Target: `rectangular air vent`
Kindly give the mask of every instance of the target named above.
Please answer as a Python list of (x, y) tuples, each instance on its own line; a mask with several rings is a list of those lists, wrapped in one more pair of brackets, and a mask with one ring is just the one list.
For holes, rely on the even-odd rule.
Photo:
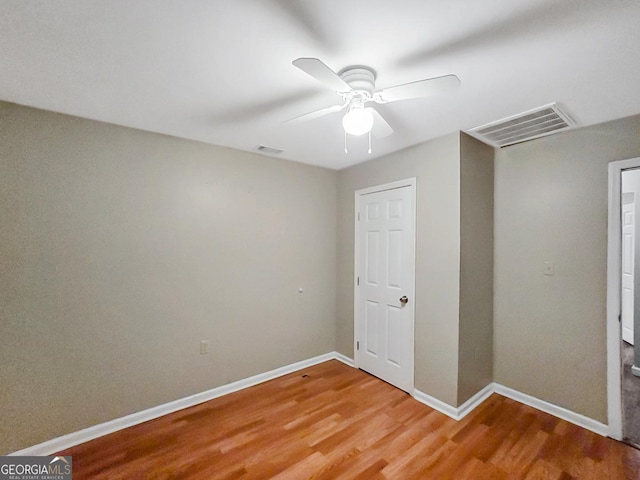
[(470, 129), (469, 133), (484, 142), (497, 147), (503, 147), (523, 142), (565, 130), (575, 125), (570, 116), (561, 110), (557, 102), (503, 119)]
[(268, 155), (278, 155), (280, 154), (285, 150), (274, 147), (272, 147), (264, 145), (258, 145), (254, 150), (259, 153), (262, 153)]

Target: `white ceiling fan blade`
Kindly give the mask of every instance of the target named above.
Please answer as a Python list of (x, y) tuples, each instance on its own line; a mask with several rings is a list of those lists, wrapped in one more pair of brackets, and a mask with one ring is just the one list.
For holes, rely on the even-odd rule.
[(281, 124), (285, 124), (296, 123), (315, 119), (328, 114), (340, 111), (347, 105), (334, 105), (317, 110), (301, 115), (285, 121), (281, 122)]
[(351, 91), (351, 87), (346, 82), (325, 64), (317, 58), (298, 58), (291, 63), (306, 73), (338, 92), (347, 92)]
[(366, 108), (373, 114), (374, 120), (373, 126), (371, 131), (373, 136), (377, 138), (383, 138), (391, 135), (394, 131), (392, 127), (388, 123), (377, 110), (371, 107)]
[(408, 99), (437, 95), (449, 92), (458, 88), (461, 82), (457, 76), (451, 74), (443, 76), (431, 78), (387, 88), (374, 93), (374, 100), (378, 103), (384, 103)]

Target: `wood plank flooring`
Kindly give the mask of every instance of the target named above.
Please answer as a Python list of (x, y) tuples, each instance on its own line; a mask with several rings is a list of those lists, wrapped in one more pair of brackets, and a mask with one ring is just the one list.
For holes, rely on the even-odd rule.
[(336, 361), (330, 361), (251, 388), (120, 431), (58, 453), (73, 456), (73, 479), (289, 479), (293, 480), (376, 479), (550, 479), (640, 479), (640, 451), (495, 394), (462, 421), (456, 422), (376, 378)]

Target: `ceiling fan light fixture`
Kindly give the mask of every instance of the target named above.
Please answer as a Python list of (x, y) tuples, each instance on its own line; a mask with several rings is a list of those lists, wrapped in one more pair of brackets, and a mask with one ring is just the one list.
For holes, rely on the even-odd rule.
[(345, 131), (347, 133), (354, 136), (360, 136), (369, 132), (370, 132), (373, 126), (374, 120), (373, 114), (367, 109), (360, 107), (354, 107), (349, 110), (342, 120), (342, 124)]
[(460, 79), (452, 74), (429, 78), (392, 86), (381, 90), (375, 90), (376, 72), (368, 66), (360, 65), (349, 66), (337, 73), (317, 58), (302, 57), (293, 61), (293, 65), (330, 88), (343, 99), (343, 104), (330, 106), (294, 118), (281, 123), (291, 123), (303, 120), (310, 120), (347, 109), (347, 113), (342, 119), (346, 145), (347, 135), (358, 136), (367, 134), (380, 138), (387, 137), (393, 133), (393, 129), (378, 111), (370, 107), (364, 107), (371, 102), (382, 104), (404, 100), (427, 97), (448, 92), (460, 86)]

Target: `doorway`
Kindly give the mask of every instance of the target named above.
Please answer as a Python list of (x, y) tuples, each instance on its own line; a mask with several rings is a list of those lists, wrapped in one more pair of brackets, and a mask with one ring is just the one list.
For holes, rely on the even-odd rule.
[(634, 327), (634, 314), (635, 268), (634, 264), (635, 254), (635, 217), (636, 187), (640, 194), (640, 170), (626, 170), (622, 172), (621, 221), (622, 234), (621, 253), (621, 314), (622, 340), (633, 347), (634, 341), (633, 337)]
[(356, 191), (355, 237), (354, 346), (356, 366), (413, 395), (414, 374), (415, 261), (415, 230), (416, 182), (414, 178)]
[(640, 271), (636, 266), (640, 259), (640, 255), (636, 255), (636, 240), (640, 238), (636, 233), (637, 227), (635, 219), (640, 192), (640, 158), (609, 163), (609, 206), (608, 239), (607, 302), (608, 403), (609, 436), (640, 447), (640, 377), (633, 375), (634, 365), (640, 362), (640, 355), (635, 355), (633, 343), (634, 327), (637, 323), (635, 311), (640, 309), (640, 302), (634, 300), (640, 289), (634, 287), (638, 283), (635, 273)]

